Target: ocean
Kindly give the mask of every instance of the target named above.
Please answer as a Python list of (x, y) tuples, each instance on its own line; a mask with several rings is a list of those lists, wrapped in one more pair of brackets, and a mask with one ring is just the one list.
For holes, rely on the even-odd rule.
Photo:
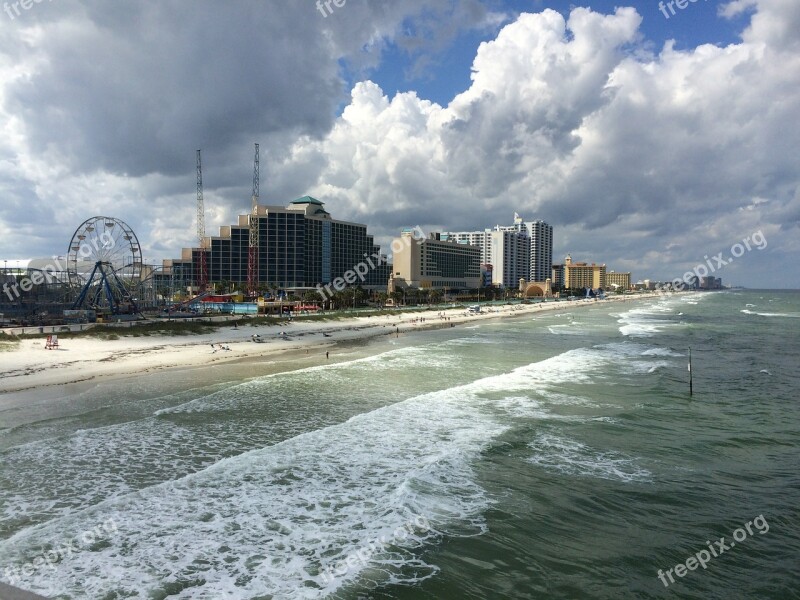
[[(270, 359), (114, 380), (0, 412), (0, 579), (53, 598), (235, 599), (302, 598), (447, 599), (800, 598), (800, 291), (735, 291), (681, 294), (633, 302), (564, 306), (563, 310), (336, 345), (329, 361), (299, 356), (292, 371)], [(689, 396), (688, 348), (692, 351), (693, 396)]]

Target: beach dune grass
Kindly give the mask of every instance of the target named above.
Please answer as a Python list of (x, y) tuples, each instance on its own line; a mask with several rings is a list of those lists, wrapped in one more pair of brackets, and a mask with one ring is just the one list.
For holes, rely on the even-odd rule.
[[(181, 336), (211, 334), (220, 329), (225, 329), (235, 326), (261, 326), (286, 325), (292, 321), (286, 317), (268, 316), (231, 318), (222, 320), (212, 320), (205, 317), (177, 320), (151, 319), (120, 324), (97, 324), (80, 331), (61, 331), (61, 326), (46, 326), (43, 333), (29, 333), (18, 335), (10, 335), (0, 331), (0, 350), (15, 348), (20, 339), (44, 338), (54, 333), (63, 339), (82, 338), (95, 338), (105, 340), (116, 340), (122, 337), (145, 337), (153, 335), (168, 336)], [(320, 314), (306, 315), (295, 317), (298, 321), (313, 322), (336, 321), (353, 318), (354, 313), (347, 311), (336, 311)], [(438, 307), (420, 307), (415, 309), (398, 310), (394, 309), (377, 309), (373, 311), (358, 310), (357, 316), (369, 317), (392, 316), (434, 310)]]

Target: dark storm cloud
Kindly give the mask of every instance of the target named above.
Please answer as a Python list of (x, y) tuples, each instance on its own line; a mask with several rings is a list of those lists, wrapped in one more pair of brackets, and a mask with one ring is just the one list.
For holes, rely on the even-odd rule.
[(37, 41), (30, 51), (47, 57), (29, 77), (19, 80), (7, 88), (9, 110), (23, 118), (31, 150), (37, 153), (54, 146), (73, 171), (84, 172), (103, 170), (134, 177), (153, 172), (172, 174), (185, 172), (187, 148), (215, 146), (220, 152), (254, 135), (288, 130), (320, 136), (329, 128), (333, 117), (330, 108), (343, 93), (335, 60), (331, 60), (332, 45), (321, 35), (316, 18), (309, 18), (308, 7), (298, 3), (271, 5), (251, 3), (222, 4), (206, 2), (189, 6), (185, 3), (163, 2), (120, 5), (94, 4), (83, 7), (79, 17), (67, 17)]

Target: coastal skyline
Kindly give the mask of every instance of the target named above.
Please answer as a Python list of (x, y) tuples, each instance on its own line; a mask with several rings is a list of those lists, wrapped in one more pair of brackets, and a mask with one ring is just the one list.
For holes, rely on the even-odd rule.
[[(63, 254), (77, 225), (96, 214), (117, 217), (132, 225), (148, 263), (158, 263), (195, 244), (195, 149), (203, 148), (207, 232), (211, 234), (249, 209), (253, 142), (261, 143), (261, 204), (281, 205), (307, 194), (322, 200), (339, 218), (367, 224), (384, 250), (404, 226), (430, 230), (478, 230), (509, 222), (515, 211), (527, 220), (542, 219), (554, 226), (554, 263), (568, 254), (656, 280), (671, 280), (701, 264), (718, 264), (715, 274), (727, 283), (755, 287), (800, 287), (800, 267), (792, 259), (800, 249), (800, 188), (793, 150), (800, 138), (795, 116), (800, 108), (800, 6), (780, 0), (685, 3), (613, 8), (580, 2), (408, 2), (401, 5), (336, 2), (322, 13), (316, 4), (245, 3), (232, 8), (205, 3), (114, 6), (61, 1), (4, 7), (0, 32), (0, 118), (4, 133), (0, 146), (0, 262)], [(720, 264), (714, 258), (757, 234), (769, 243)]]

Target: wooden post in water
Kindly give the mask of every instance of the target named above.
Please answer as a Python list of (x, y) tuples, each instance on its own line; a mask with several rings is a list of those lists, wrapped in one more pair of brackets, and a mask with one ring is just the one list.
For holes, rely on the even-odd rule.
[(691, 349), (689, 346), (688, 352), (689, 360), (688, 364), (689, 378), (689, 393), (691, 397), (693, 394), (693, 385), (692, 366), (691, 353)]

